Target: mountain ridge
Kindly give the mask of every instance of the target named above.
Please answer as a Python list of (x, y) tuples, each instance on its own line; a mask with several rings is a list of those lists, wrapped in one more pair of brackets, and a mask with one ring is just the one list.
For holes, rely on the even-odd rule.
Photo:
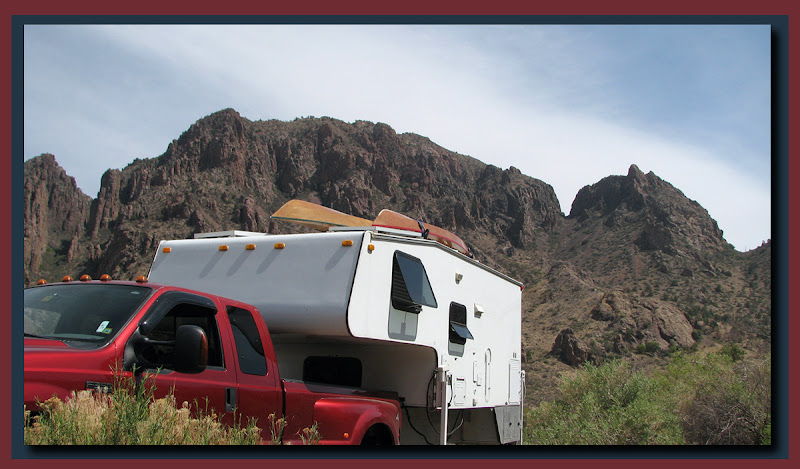
[[(156, 158), (134, 160), (124, 168), (105, 171), (97, 198), (86, 197), (50, 154), (25, 161), (25, 283), (32, 284), (40, 277), (109, 273), (116, 278), (132, 278), (145, 272), (160, 239), (185, 238), (197, 232), (235, 229), (276, 233), (295, 230), (269, 219), (269, 215), (291, 197), (309, 200), (358, 217), (371, 219), (386, 207), (453, 231), (471, 246), (478, 260), (522, 280), (526, 285), (523, 297), (523, 345), (532, 396), (537, 399), (547, 395), (533, 390), (570, 368), (564, 362), (582, 363), (616, 356), (655, 361), (672, 351), (734, 340), (758, 354), (769, 348), (771, 242), (745, 254), (734, 250), (705, 209), (653, 173), (644, 174), (634, 163), (625, 176), (609, 176), (580, 190), (565, 216), (551, 186), (512, 167), (504, 170), (447, 150), (419, 134), (398, 134), (387, 124), (360, 121), (350, 124), (331, 118), (299, 118), (292, 121), (250, 121), (229, 108), (197, 120)], [(553, 345), (569, 342), (582, 358), (560, 357)], [(640, 348), (652, 342), (660, 351), (652, 356), (638, 353)], [(569, 328), (576, 341), (557, 338)]]

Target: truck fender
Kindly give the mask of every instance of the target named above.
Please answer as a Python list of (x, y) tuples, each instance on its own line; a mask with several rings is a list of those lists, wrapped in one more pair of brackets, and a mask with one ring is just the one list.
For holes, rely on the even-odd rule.
[(360, 444), (366, 432), (374, 425), (385, 425), (391, 433), (395, 444), (399, 444), (399, 436), (401, 420), (401, 409), (398, 402), (387, 400), (362, 398), (334, 397), (320, 399), (315, 403), (313, 415), (322, 438), (321, 443), (334, 444)]

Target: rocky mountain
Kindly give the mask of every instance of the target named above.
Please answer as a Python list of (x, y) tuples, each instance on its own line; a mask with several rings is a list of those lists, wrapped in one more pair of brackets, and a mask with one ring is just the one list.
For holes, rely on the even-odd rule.
[(771, 243), (744, 254), (733, 250), (708, 212), (667, 182), (632, 165), (626, 176), (611, 176), (580, 190), (566, 217), (551, 186), (512, 167), (505, 170), (444, 149), (420, 135), (398, 134), (386, 124), (358, 121), (351, 124), (327, 117), (297, 119), (291, 122), (248, 120), (229, 108), (198, 120), (157, 158), (136, 160), (121, 170), (107, 170), (95, 200), (83, 194), (50, 154), (24, 162), (25, 240), (24, 270), (26, 285), (44, 277), (55, 281), (66, 275), (110, 273), (115, 278), (129, 279), (145, 273), (160, 239), (186, 238), (197, 232), (235, 229), (266, 232), (293, 232), (297, 228), (270, 222), (269, 215), (290, 198), (302, 198), (366, 219), (387, 207), (457, 232), (472, 248), (479, 260), (526, 283), (523, 299), (523, 338), (530, 400), (547, 399), (555, 376), (585, 362), (620, 356), (655, 364), (676, 349), (711, 346), (734, 340), (755, 354), (769, 350), (770, 336)]

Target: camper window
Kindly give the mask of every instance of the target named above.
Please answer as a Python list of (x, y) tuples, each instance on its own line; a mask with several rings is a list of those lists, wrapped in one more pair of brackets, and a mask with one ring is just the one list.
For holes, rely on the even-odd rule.
[(452, 302), (450, 305), (449, 316), (449, 352), (454, 355), (463, 356), (464, 346), (467, 339), (474, 339), (466, 324), (467, 315), (465, 306), (457, 303)]
[(424, 267), (420, 260), (415, 257), (400, 251), (396, 251), (394, 257), (392, 279), (391, 301), (394, 308), (403, 311), (417, 313), (421, 312), (421, 305), (437, 308), (437, 303)]

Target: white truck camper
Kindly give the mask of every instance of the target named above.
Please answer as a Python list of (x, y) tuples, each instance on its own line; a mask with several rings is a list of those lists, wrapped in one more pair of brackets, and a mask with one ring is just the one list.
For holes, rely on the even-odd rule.
[(331, 227), (327, 232), (279, 235), (230, 231), (195, 235), (195, 239), (161, 241), (148, 276), (150, 281), (203, 291), (249, 303), (257, 307), (271, 331), (281, 376), (293, 380), (348, 387), (395, 396), (404, 407), (400, 444), (519, 444), (522, 440), (522, 413), (524, 373), (521, 369), (521, 283), (439, 243), (424, 238), (416, 232), (371, 226), (367, 227)]

